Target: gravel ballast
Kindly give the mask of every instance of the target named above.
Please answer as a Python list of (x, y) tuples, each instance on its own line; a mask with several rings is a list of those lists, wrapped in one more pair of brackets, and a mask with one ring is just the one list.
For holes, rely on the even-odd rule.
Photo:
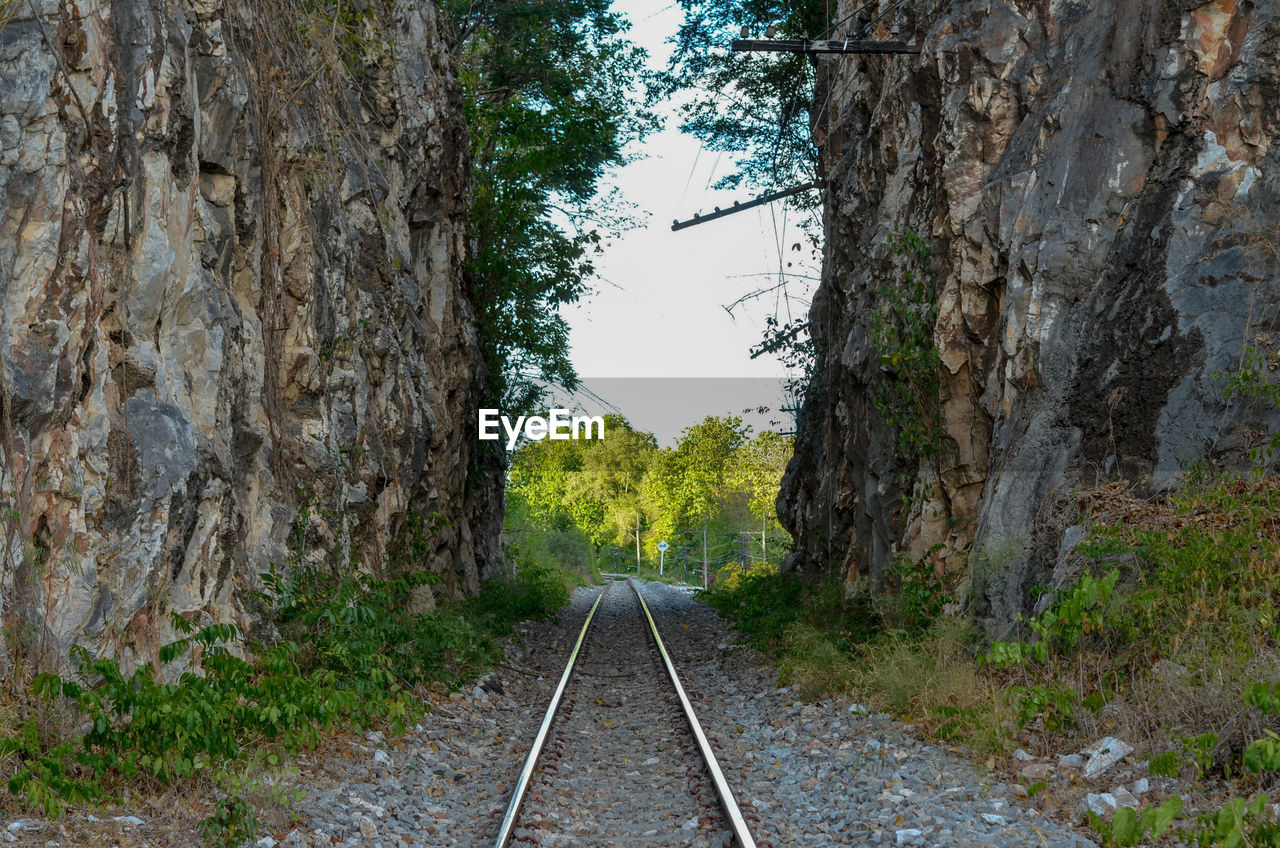
[[(1088, 848), (1094, 844), (1080, 832), (1048, 817), (1010, 786), (991, 780), (955, 753), (915, 739), (908, 727), (884, 715), (867, 715), (846, 699), (804, 704), (787, 688), (776, 688), (777, 671), (764, 655), (739, 645), (731, 628), (682, 588), (652, 582), (641, 589), (730, 785), (745, 810), (753, 813), (752, 833), (761, 846), (899, 845)], [(292, 808), (290, 825), (261, 836), (260, 848), (282, 846), (396, 848), (489, 845), (517, 774), (597, 588), (579, 589), (557, 623), (525, 623), (508, 645), (506, 662), (476, 686), (439, 700), (420, 724), (398, 739), (375, 732), (303, 755), (281, 788), (306, 792)], [(548, 846), (648, 845), (723, 845), (727, 834), (699, 811), (696, 801), (671, 798), (699, 782), (668, 757), (686, 757), (672, 724), (683, 720), (672, 708), (641, 699), (640, 690), (669, 685), (639, 645), (589, 647), (602, 664), (575, 686), (577, 703), (559, 733), (565, 742), (559, 772), (534, 777), (535, 823), (519, 831)], [(67, 826), (8, 827), (0, 840), (29, 846), (203, 845), (194, 833), (185, 841), (153, 821), (142, 820), (122, 839), (102, 828), (102, 842), (58, 841)], [(622, 665), (633, 661), (643, 675), (632, 676)], [(631, 590), (616, 584), (611, 592), (621, 598)]]

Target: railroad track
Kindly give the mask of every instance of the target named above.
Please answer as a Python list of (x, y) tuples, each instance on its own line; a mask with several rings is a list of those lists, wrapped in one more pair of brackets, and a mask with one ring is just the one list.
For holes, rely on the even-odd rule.
[(739, 807), (699, 723), (637, 585), (629, 580), (626, 587), (612, 582), (601, 591), (586, 618), (495, 832), (495, 848), (516, 844), (652, 846), (731, 846), (756, 848), (747, 823), (759, 819)]

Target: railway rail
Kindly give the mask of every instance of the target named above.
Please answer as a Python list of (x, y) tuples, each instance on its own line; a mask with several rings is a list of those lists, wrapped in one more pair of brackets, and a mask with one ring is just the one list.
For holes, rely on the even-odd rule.
[[(759, 820), (739, 806), (699, 722), (637, 583), (628, 579), (629, 594), (616, 583), (607, 584), (589, 610), (515, 784), (495, 835), (494, 848), (521, 842), (537, 844), (553, 832), (558, 839), (581, 837), (590, 844), (736, 845), (740, 848), (756, 848), (747, 820)], [(627, 818), (623, 827), (601, 821), (606, 808)]]

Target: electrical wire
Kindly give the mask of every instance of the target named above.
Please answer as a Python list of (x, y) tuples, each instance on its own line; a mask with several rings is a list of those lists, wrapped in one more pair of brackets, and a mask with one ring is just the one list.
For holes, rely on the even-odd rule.
[(891, 12), (901, 7), (907, 0), (897, 0), (878, 15), (873, 18), (864, 26), (860, 32), (860, 36), (865, 36), (869, 34), (873, 26)]
[(699, 148), (680, 197), (676, 205), (677, 212), (683, 207), (683, 203), (691, 183), (699, 161), (704, 148), (704, 142), (700, 141)]
[(717, 171), (723, 155), (723, 150), (717, 153), (715, 161), (712, 166), (704, 188), (704, 193), (710, 191), (712, 182)]
[(856, 16), (866, 9), (879, 2), (881, 0), (869, 0), (849, 14), (835, 22), (829, 27), (814, 38), (820, 39), (831, 33), (841, 24)]

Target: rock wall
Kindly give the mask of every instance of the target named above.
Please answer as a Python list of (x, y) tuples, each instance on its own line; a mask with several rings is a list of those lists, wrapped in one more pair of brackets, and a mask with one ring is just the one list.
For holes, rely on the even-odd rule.
[(58, 664), (74, 640), (100, 654), (153, 662), (175, 612), (198, 623), (253, 624), (247, 606), (263, 569), (337, 548), (368, 568), (383, 569), (398, 549), (400, 567), (430, 568), (445, 578), (438, 591), (467, 593), (500, 564), (501, 482), (475, 454), (474, 411), (483, 376), (469, 304), (460, 283), (467, 162), (459, 87), (432, 0), (338, 4), (257, 0), (33, 0), (0, 29), (0, 487), (5, 507), (2, 600), (6, 663)]
[[(1066, 581), (1063, 552), (1080, 537), (1069, 501), (1071, 490), (1120, 478), (1149, 493), (1165, 489), (1201, 459), (1239, 464), (1278, 422), (1269, 402), (1226, 390), (1229, 376), (1242, 370), (1274, 381), (1280, 277), (1280, 147), (1273, 145), (1280, 112), (1280, 20), (1274, 3), (1243, 0), (1144, 2), (1140, 0), (1003, 0), (938, 4), (923, 0), (883, 19), (923, 48), (920, 56), (822, 59), (823, 100), (813, 122), (827, 178), (825, 271), (810, 317), (821, 355), (802, 415), (797, 451), (779, 501), (781, 515), (799, 541), (792, 565), (882, 587), (894, 556), (926, 557), (959, 588), (959, 596), (992, 634), (1004, 633), (1029, 604), (1031, 586)], [(885, 286), (902, 286), (905, 260), (888, 249), (889, 237), (908, 230), (929, 240), (937, 311), (932, 340), (941, 360), (939, 402), (927, 419), (937, 426), (939, 454), (924, 460), (899, 445), (900, 422), (888, 422), (871, 401), (874, 388), (892, 370), (877, 348), (874, 322), (885, 313)], [(881, 10), (855, 16), (854, 28)]]

